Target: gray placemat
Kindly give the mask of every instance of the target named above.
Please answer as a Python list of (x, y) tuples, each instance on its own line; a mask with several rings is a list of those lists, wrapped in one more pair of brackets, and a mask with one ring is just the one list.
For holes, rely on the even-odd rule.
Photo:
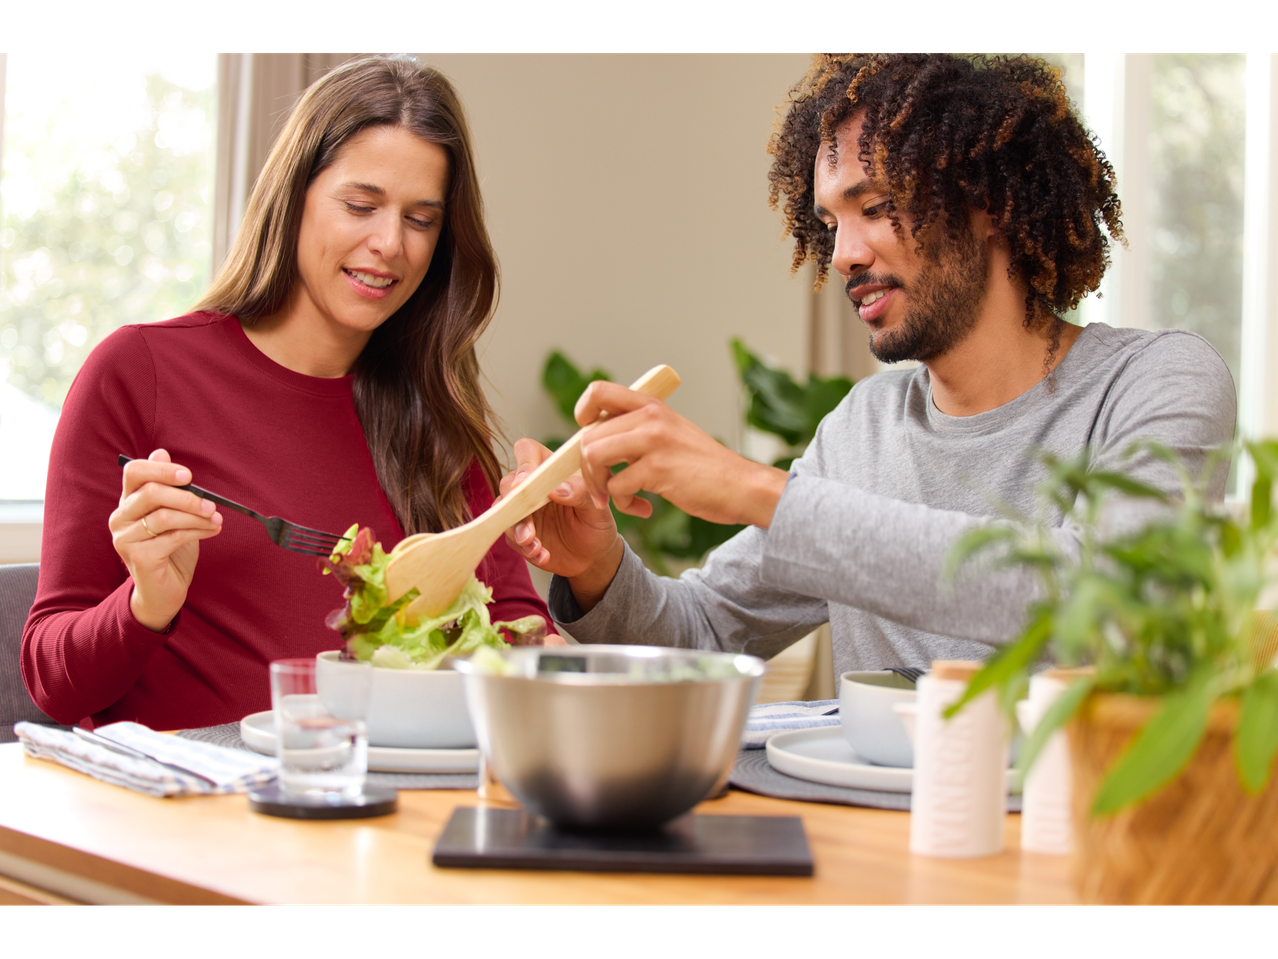
[[(787, 775), (778, 771), (768, 763), (766, 749), (743, 749), (739, 755), (729, 780), (731, 786), (773, 798), (847, 805), (892, 810), (910, 810), (911, 794), (861, 789), (816, 783)], [(1010, 812), (1019, 812), (1021, 808), (1021, 795), (1009, 795), (1008, 808)]]
[[(476, 789), (478, 785), (478, 773), (415, 773), (383, 772), (370, 771), (367, 775), (367, 784), (407, 790), (448, 789)], [(180, 731), (176, 734), (180, 737), (253, 752), (241, 738), (238, 723), (229, 723), (224, 725)]]

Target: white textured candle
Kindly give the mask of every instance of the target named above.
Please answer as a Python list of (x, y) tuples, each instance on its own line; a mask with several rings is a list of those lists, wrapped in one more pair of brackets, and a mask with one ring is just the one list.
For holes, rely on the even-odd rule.
[[(1023, 794), (1021, 848), (1027, 851), (1059, 855), (1071, 854), (1073, 841), (1072, 812), (1072, 782), (1068, 744), (1063, 731), (1058, 730), (1052, 734), (1026, 776)], [(1038, 674), (1030, 679), (1029, 698), (1017, 704), (1018, 717), (1024, 733), (1029, 736), (1052, 704), (1068, 686), (1067, 680), (1047, 674)]]
[(952, 719), (946, 720), (941, 713), (961, 697), (968, 680), (948, 676), (974, 672), (979, 663), (958, 671), (959, 664), (934, 663), (932, 674), (919, 678), (915, 727), (915, 760), (910, 830), (910, 850), (917, 854), (940, 857), (975, 857), (993, 855), (1003, 850), (1007, 795), (1008, 728), (991, 693), (968, 704)]

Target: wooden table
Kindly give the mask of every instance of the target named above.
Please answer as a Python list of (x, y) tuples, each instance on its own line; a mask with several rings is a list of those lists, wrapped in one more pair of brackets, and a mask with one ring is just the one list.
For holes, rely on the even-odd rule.
[(0, 747), (0, 902), (212, 903), (669, 904), (1074, 903), (1066, 858), (1019, 852), (1019, 816), (1007, 817), (1007, 851), (997, 856), (971, 860), (928, 859), (908, 853), (908, 813), (776, 800), (737, 791), (697, 807), (705, 814), (801, 816), (814, 854), (815, 876), (808, 878), (437, 869), (429, 861), (436, 839), (455, 806), (480, 804), (471, 791), (401, 791), (399, 813), (377, 819), (317, 822), (285, 820), (251, 813), (244, 795), (161, 800), (109, 785), (51, 763), (25, 758), (18, 743)]

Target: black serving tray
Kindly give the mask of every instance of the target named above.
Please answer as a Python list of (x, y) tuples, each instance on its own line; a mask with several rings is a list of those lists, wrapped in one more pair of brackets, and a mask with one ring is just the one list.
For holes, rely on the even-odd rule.
[(801, 818), (687, 814), (658, 829), (629, 833), (563, 831), (523, 809), (460, 807), (455, 809), (434, 850), (432, 862), (439, 867), (630, 872), (812, 876), (814, 867)]

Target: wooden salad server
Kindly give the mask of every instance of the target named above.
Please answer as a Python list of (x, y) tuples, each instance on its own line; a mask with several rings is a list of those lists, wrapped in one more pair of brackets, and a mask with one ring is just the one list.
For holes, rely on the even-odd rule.
[[(439, 534), (423, 533), (405, 538), (393, 549), (385, 574), (388, 602), (393, 602), (415, 587), (421, 594), (403, 610), (406, 621), (438, 615), (455, 600), (491, 547), (506, 530), (548, 503), (549, 493), (579, 470), (581, 465), (581, 445), (584, 434), (603, 418), (579, 430), (513, 490), (481, 515), (462, 525)], [(630, 386), (632, 390), (664, 400), (681, 384), (678, 374), (669, 366), (661, 365), (650, 370)]]

